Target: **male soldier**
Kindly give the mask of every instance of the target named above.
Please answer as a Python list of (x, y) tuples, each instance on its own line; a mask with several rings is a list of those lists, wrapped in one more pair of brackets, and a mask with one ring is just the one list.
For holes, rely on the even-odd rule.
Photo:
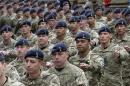
[(67, 32), (68, 28), (66, 27), (68, 27), (66, 22), (64, 21), (60, 21), (58, 22), (57, 23), (55, 29), (56, 34), (56, 38), (52, 39), (51, 42), (52, 44), (56, 44), (57, 43), (62, 42), (66, 43), (69, 49), (69, 54), (71, 55), (75, 54), (76, 50), (74, 44), (74, 40), (73, 42), (74, 39), (70, 36), (67, 35)]
[(121, 47), (118, 45), (111, 42), (112, 37), (112, 33), (110, 29), (107, 27), (102, 27), (99, 31), (99, 38), (100, 44), (99, 46), (94, 48), (93, 51), (93, 52), (98, 54), (103, 57), (104, 61), (104, 68), (100, 81), (100, 86), (123, 86), (122, 78), (121, 78), (122, 76), (121, 71), (122, 71), (121, 67), (122, 69), (122, 63), (121, 65), (122, 61), (124, 61), (128, 56), (128, 54), (126, 50), (122, 47)]
[(10, 61), (10, 65), (14, 65), (12, 66), (15, 67), (18, 72), (21, 78), (23, 76), (25, 72), (24, 65), (24, 57), (26, 53), (29, 49), (29, 42), (25, 39), (20, 39), (15, 45), (16, 49), (15, 52), (16, 56), (15, 54), (16, 59), (11, 62)]
[(78, 23), (79, 21), (79, 17), (77, 16), (72, 16), (69, 21), (70, 25), (69, 28), (71, 37), (75, 38), (76, 35), (79, 31), (80, 33), (80, 28)]
[(56, 14), (54, 13), (49, 14), (46, 18), (45, 18), (47, 26), (48, 26), (48, 29), (50, 34), (49, 35), (49, 39), (51, 39), (55, 37), (54, 28), (55, 28), (56, 20)]
[(19, 40), (21, 38), (27, 39), (29, 41), (30, 45), (31, 46), (35, 45), (35, 44), (37, 40), (37, 36), (31, 32), (31, 22), (29, 21), (25, 21), (27, 20), (23, 21), (23, 22), (20, 29), (21, 29), (21, 35), (15, 40)]
[(45, 29), (39, 29), (36, 34), (37, 34), (37, 39), (38, 37), (37, 42), (37, 44), (32, 48), (36, 49), (40, 49), (40, 50), (44, 51), (45, 54), (44, 55), (45, 59), (43, 60), (50, 61), (51, 60), (50, 53), (51, 55), (51, 50), (53, 46), (53, 44), (50, 44), (49, 37), (49, 33), (48, 29), (43, 28)]
[(36, 8), (32, 8), (30, 11), (31, 18), (32, 28), (32, 32), (35, 33), (37, 28), (37, 24), (39, 20), (39, 17), (37, 15), (37, 9)]
[(103, 8), (100, 6), (98, 6), (95, 10), (95, 18), (97, 22), (102, 22), (100, 23), (106, 24), (106, 20), (107, 18), (103, 16)]
[(107, 18), (106, 20), (106, 24), (111, 28), (112, 28), (112, 23), (114, 19), (113, 18), (113, 13), (111, 8), (107, 8), (109, 9), (106, 9), (105, 14)]
[(97, 32), (100, 30), (98, 29), (104, 26), (104, 24), (100, 22), (98, 22), (96, 21), (95, 16), (95, 15), (91, 12), (86, 15), (86, 16), (88, 20), (89, 28), (96, 31)]
[(103, 66), (104, 62), (103, 63), (103, 58), (101, 57), (97, 54), (92, 53), (91, 49), (90, 48), (90, 44), (91, 38), (89, 33), (85, 32), (79, 32), (76, 36), (76, 38), (75, 38), (78, 51), (78, 53), (74, 56), (69, 58), (71, 59), (69, 61), (73, 64), (79, 67), (84, 70), (84, 71), (86, 75), (86, 79), (87, 77), (90, 81), (89, 82), (89, 86), (98, 86), (98, 82), (101, 74), (100, 70)]
[(11, 26), (7, 25), (5, 25), (1, 28), (2, 38), (3, 39), (0, 43), (0, 50), (3, 51), (8, 51), (14, 49), (16, 41), (13, 39), (12, 40), (12, 35), (13, 35)]
[(23, 10), (23, 19), (21, 20), (26, 21), (31, 21), (30, 10), (30, 8), (29, 7), (25, 7)]
[(88, 86), (88, 80), (87, 80), (83, 71), (84, 70), (82, 70), (74, 65), (73, 65), (70, 63), (69, 63), (67, 59), (69, 58), (69, 55), (67, 51), (67, 46), (63, 43), (57, 43), (53, 48), (51, 54), (52, 52), (52, 59), (53, 59), (52, 61), (54, 65), (54, 67), (50, 68), (49, 71), (50, 73), (54, 73), (55, 74), (59, 77), (61, 86)]
[(25, 85), (17, 81), (15, 81), (11, 79), (9, 79), (11, 78), (5, 75), (6, 70), (6, 66), (5, 59), (4, 55), (0, 53), (0, 86), (25, 86)]
[[(118, 20), (115, 26), (115, 31), (116, 33), (113, 40), (114, 43), (118, 44), (126, 49), (126, 50), (130, 55), (130, 36), (128, 36), (127, 31), (128, 27), (127, 29), (127, 24), (125, 20), (124, 19), (120, 19), (119, 22)], [(123, 65), (122, 68), (123, 68), (122, 72), (122, 76), (124, 84), (124, 86), (129, 86), (130, 85), (129, 81), (130, 81), (129, 75), (130, 77), (130, 64), (129, 63), (130, 59), (129, 58), (125, 60), (122, 64)]]
[(31, 50), (29, 50), (26, 54), (24, 58), (25, 58), (25, 62), (26, 74), (21, 80), (21, 82), (25, 84), (27, 86), (60, 86), (60, 82), (57, 76), (53, 74), (49, 74), (51, 73), (41, 71), (43, 67), (44, 61), (44, 55), (42, 51), (35, 49)]

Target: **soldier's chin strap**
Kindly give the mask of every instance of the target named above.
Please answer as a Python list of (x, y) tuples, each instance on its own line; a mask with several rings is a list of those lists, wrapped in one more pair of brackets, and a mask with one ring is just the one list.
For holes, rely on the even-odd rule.
[(8, 80), (8, 79), (7, 75), (6, 78), (5, 82), (1, 85), (0, 86), (4, 86)]

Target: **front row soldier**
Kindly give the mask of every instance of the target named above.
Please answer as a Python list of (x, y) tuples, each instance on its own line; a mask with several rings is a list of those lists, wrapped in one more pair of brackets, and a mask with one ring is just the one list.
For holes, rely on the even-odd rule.
[(122, 62), (127, 59), (128, 55), (127, 51), (122, 47), (118, 45), (111, 42), (112, 38), (112, 34), (111, 30), (107, 27), (106, 26), (101, 28), (100, 27), (99, 34), (99, 38), (100, 44), (99, 46), (94, 48), (93, 51), (93, 52), (98, 54), (102, 56), (104, 60), (104, 66), (102, 74), (100, 80), (100, 86), (123, 86), (122, 75)]
[(60, 82), (58, 78), (55, 74), (48, 73), (47, 71), (45, 72), (42, 71), (43, 66), (44, 62), (44, 55), (42, 51), (41, 50), (33, 49), (31, 50), (30, 50), (26, 53), (25, 58), (25, 65), (26, 73), (21, 80), (21, 82), (25, 84), (27, 86), (60, 86)]
[(6, 68), (5, 57), (4, 56), (1, 52), (0, 55), (0, 86), (26, 86), (20, 82), (10, 79), (11, 78), (5, 75), (6, 70), (5, 72)]
[(52, 49), (52, 53), (51, 51), (52, 57), (52, 61), (54, 65), (53, 67), (49, 69), (49, 70), (50, 73), (54, 73), (55, 74), (59, 77), (61, 86), (88, 86), (88, 81), (85, 76), (85, 73), (83, 72), (84, 71), (74, 65), (72, 65), (69, 61), (68, 63), (69, 55), (67, 48), (67, 45), (63, 43), (57, 43)]
[(89, 86), (98, 86), (99, 79), (101, 75), (101, 69), (103, 68), (104, 64), (103, 58), (97, 54), (93, 53), (92, 52), (90, 48), (91, 36), (88, 32), (79, 32), (76, 36), (75, 41), (76, 39), (76, 44), (78, 51), (78, 52), (75, 56), (71, 57), (70, 57), (69, 61), (73, 64), (84, 70), (86, 77), (87, 78), (89, 79)]

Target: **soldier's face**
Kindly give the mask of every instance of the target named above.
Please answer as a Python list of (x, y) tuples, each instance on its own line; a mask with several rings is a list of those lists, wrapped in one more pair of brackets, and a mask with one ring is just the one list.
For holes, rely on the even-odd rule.
[(39, 35), (38, 38), (38, 43), (39, 45), (43, 45), (47, 44), (49, 40), (48, 36), (44, 35)]
[(8, 32), (4, 31), (2, 34), (3, 39), (7, 40), (11, 38), (12, 36), (12, 32)]
[(115, 13), (114, 15), (114, 19), (115, 18), (117, 19), (122, 18), (122, 13)]
[(95, 22), (95, 18), (91, 17), (88, 17), (88, 22), (90, 25), (94, 23)]
[(22, 34), (26, 34), (30, 32), (31, 31), (31, 27), (27, 25), (23, 25), (21, 28)]
[(43, 65), (42, 64), (43, 62), (38, 59), (34, 58), (29, 58), (29, 57), (25, 59), (25, 67), (28, 74), (34, 74), (38, 73)]
[(85, 51), (89, 49), (90, 42), (88, 40), (84, 39), (77, 39), (76, 41), (76, 45), (79, 52), (87, 52)]
[(111, 34), (107, 32), (101, 32), (99, 36), (99, 39), (100, 43), (103, 43), (101, 44), (106, 43), (110, 42), (110, 41), (112, 38), (112, 34)]
[(0, 62), (0, 75), (1, 77), (4, 73), (5, 67), (6, 67), (4, 62)]
[(87, 24), (86, 20), (81, 20), (79, 23), (80, 28), (85, 28), (86, 26), (86, 22)]
[(54, 64), (55, 67), (58, 68), (62, 68), (67, 60), (68, 56), (68, 52), (56, 52), (56, 53), (52, 55), (52, 60)]
[(100, 9), (96, 11), (96, 15), (101, 16), (103, 13), (104, 12)]
[(16, 47), (18, 57), (21, 57), (25, 55), (29, 48), (28, 46), (24, 45), (20, 46), (22, 45), (20, 45)]
[(48, 25), (51, 27), (54, 27), (55, 25), (55, 20), (53, 19), (48, 21)]
[(66, 34), (66, 28), (62, 27), (60, 27), (56, 29), (55, 30), (57, 36), (61, 36)]
[(127, 29), (128, 28), (124, 25), (118, 25), (116, 28), (116, 33), (119, 35), (124, 35), (126, 33)]

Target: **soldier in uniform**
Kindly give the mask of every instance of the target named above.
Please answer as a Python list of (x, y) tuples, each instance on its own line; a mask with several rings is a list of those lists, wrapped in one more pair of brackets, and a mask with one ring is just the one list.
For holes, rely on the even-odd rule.
[(53, 48), (51, 54), (52, 52), (52, 59), (53, 59), (52, 61), (54, 65), (53, 67), (49, 69), (50, 74), (51, 73), (54, 73), (55, 74), (59, 77), (61, 86), (88, 86), (88, 80), (87, 80), (83, 71), (84, 70), (82, 70), (74, 65), (73, 65), (70, 63), (69, 63), (67, 59), (69, 59), (69, 55), (67, 49), (67, 45), (66, 45), (63, 43), (57, 43)]
[(64, 21), (58, 21), (55, 28), (56, 36), (56, 38), (52, 39), (51, 42), (52, 44), (56, 44), (57, 43), (62, 42), (66, 43), (69, 49), (69, 51), (70, 55), (71, 55), (75, 54), (76, 50), (74, 44), (74, 40), (71, 36), (67, 35), (68, 28), (66, 27), (68, 27), (66, 22)]
[(5, 75), (6, 68), (5, 59), (4, 55), (0, 53), (0, 86), (26, 86), (20, 82), (10, 79), (11, 78)]
[(16, 57), (15, 60), (14, 60), (11, 62), (9, 64), (16, 68), (16, 69), (18, 72), (21, 78), (23, 76), (25, 72), (24, 65), (24, 57), (26, 53), (29, 49), (30, 47), (28, 46), (30, 46), (28, 41), (25, 39), (19, 39), (19, 41), (15, 44), (16, 50), (14, 50), (15, 55), (14, 56)]
[(100, 6), (98, 6), (95, 10), (95, 18), (97, 22), (102, 22), (100, 23), (106, 24), (106, 20), (107, 18), (103, 16), (103, 11), (104, 9)]
[(23, 21), (23, 22), (20, 29), (21, 29), (21, 35), (19, 37), (18, 36), (16, 40), (19, 40), (21, 38), (27, 39), (29, 41), (30, 45), (31, 46), (35, 45), (35, 44), (37, 40), (37, 36), (31, 32), (31, 22), (29, 21), (25, 21), (27, 20)]
[(79, 17), (77, 16), (72, 16), (69, 21), (70, 26), (69, 24), (69, 26), (70, 36), (74, 38), (75, 38), (76, 34), (81, 31), (78, 23), (79, 21)]
[(39, 49), (43, 51), (44, 53), (44, 58), (45, 56), (44, 60), (48, 62), (52, 61), (51, 60), (51, 55), (50, 57), (51, 53), (51, 50), (53, 46), (54, 45), (50, 43), (49, 38), (49, 33), (48, 29), (44, 29), (46, 28), (43, 29), (39, 29), (36, 34), (37, 34), (37, 39), (38, 37), (37, 42), (37, 44), (32, 48), (37, 49)]
[(14, 49), (16, 41), (12, 38), (13, 34), (11, 26), (7, 25), (6, 25), (1, 28), (2, 38), (3, 39), (0, 43), (0, 50), (7, 51)]
[[(121, 20), (118, 20), (115, 26), (115, 31), (116, 33), (113, 40), (114, 43), (118, 44), (126, 49), (126, 50), (130, 55), (130, 36), (128, 36), (127, 31), (128, 27), (127, 29), (127, 24), (125, 20), (123, 19), (119, 19)], [(130, 77), (130, 68), (129, 70), (130, 66), (130, 62), (129, 64), (130, 58), (127, 59), (123, 62), (122, 63), (123, 66), (121, 67), (123, 68), (122, 71), (122, 76), (124, 84), (124, 86), (129, 86), (130, 85), (129, 81), (130, 81), (129, 75)]]
[(78, 53), (74, 56), (69, 58), (71, 59), (69, 61), (73, 64), (79, 67), (84, 70), (86, 77), (87, 79), (88, 77), (89, 82), (89, 86), (98, 86), (99, 79), (101, 74), (101, 68), (103, 68), (103, 66), (104, 62), (102, 57), (97, 54), (93, 53), (92, 52), (90, 48), (90, 44), (91, 38), (89, 33), (85, 32), (81, 32), (77, 34), (75, 39), (76, 41), (76, 46), (77, 44)]
[(44, 55), (42, 51), (41, 50), (33, 49), (31, 50), (29, 50), (26, 54), (24, 58), (25, 58), (25, 62), (26, 74), (21, 80), (21, 82), (25, 84), (27, 86), (60, 86), (60, 82), (58, 76), (57, 76), (54, 74), (52, 74), (46, 71), (47, 72), (42, 71), (43, 66), (44, 62), (43, 59), (44, 61)]
[(128, 54), (126, 50), (122, 47), (118, 45), (111, 42), (112, 37), (112, 33), (110, 29), (107, 27), (102, 27), (99, 31), (99, 38), (100, 44), (99, 46), (94, 48), (93, 51), (95, 53), (99, 54), (104, 60), (104, 66), (100, 81), (100, 86), (123, 86), (122, 73), (122, 62), (126, 60), (128, 58)]

